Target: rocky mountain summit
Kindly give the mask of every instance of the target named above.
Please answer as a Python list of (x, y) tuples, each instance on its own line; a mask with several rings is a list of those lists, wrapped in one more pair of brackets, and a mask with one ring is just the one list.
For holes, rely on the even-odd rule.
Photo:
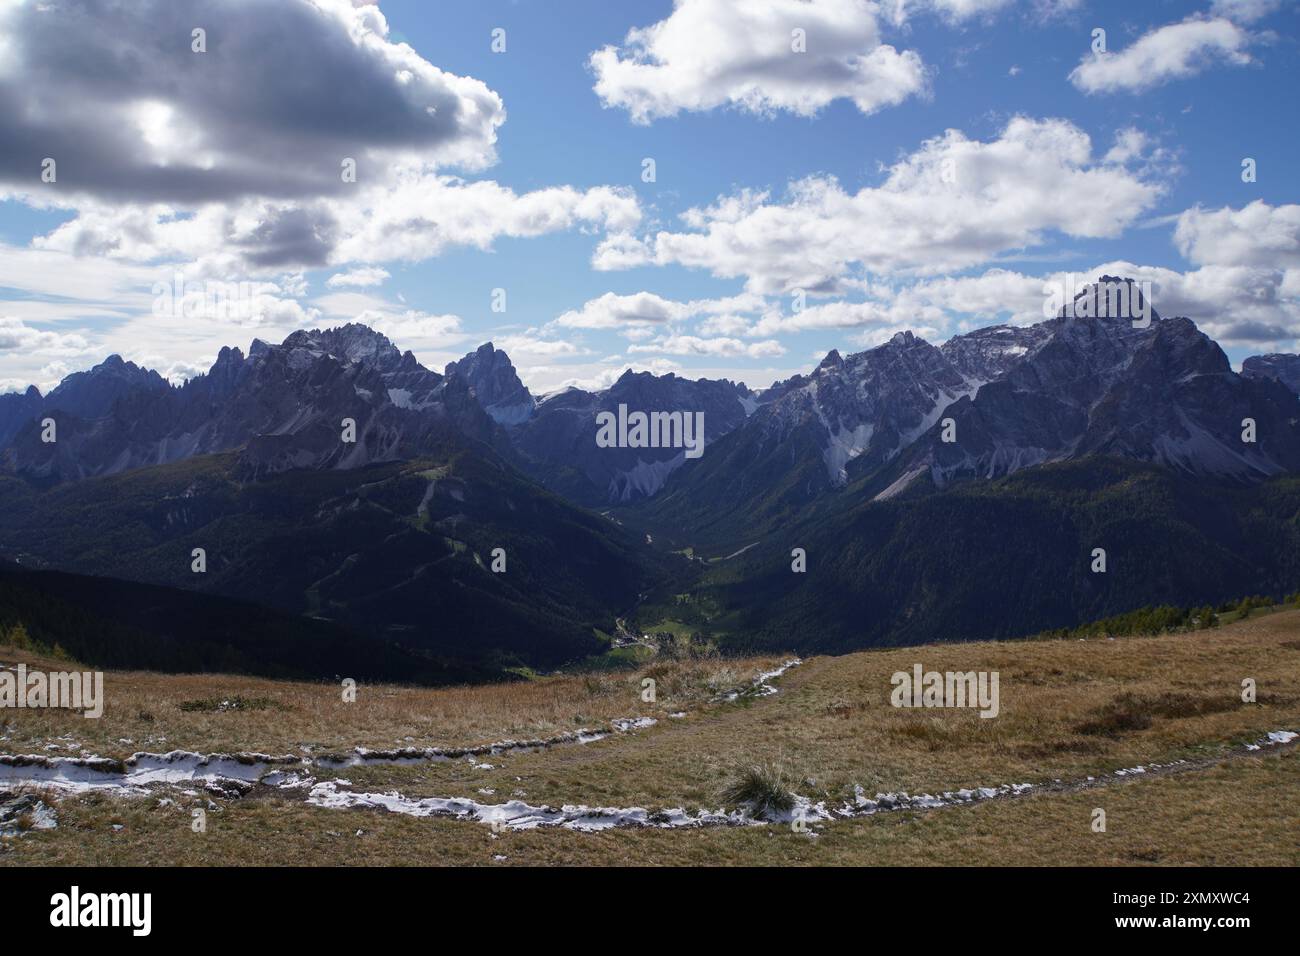
[(705, 452), (707, 459), (710, 444), (736, 428), (759, 405), (755, 396), (745, 385), (723, 380), (689, 380), (670, 373), (662, 376), (628, 370), (609, 388), (593, 392), (572, 387), (549, 396), (538, 405), (532, 418), (511, 431), (511, 439), (522, 460), (524, 469), (543, 484), (584, 504), (597, 505), (612, 502), (628, 502), (655, 495), (671, 473), (687, 462), (683, 448), (602, 448), (596, 443), (597, 415), (603, 412), (617, 413), (620, 404), (634, 411), (703, 413)]
[(464, 377), (476, 399), (493, 420), (503, 425), (519, 425), (530, 419), (536, 408), (536, 400), (522, 382), (506, 353), (495, 349), (490, 341), (458, 361), (447, 365), (445, 375)]
[[(366, 326), (352, 323), (332, 330), (297, 331), (276, 346), (255, 339), (246, 357), (239, 348), (223, 348), (209, 372), (174, 388), (157, 375), (113, 355), (88, 371), (70, 376), (43, 399), (29, 393), (0, 419), (0, 427), (11, 435), (3, 454), (4, 467), (12, 473), (44, 480), (70, 480), (166, 463), (201, 454), (241, 449), (246, 474), (253, 476), (300, 468), (347, 468), (416, 456), (435, 435), (450, 427), (479, 441), (493, 441), (495, 428), (462, 379), (445, 377), (420, 365), (411, 352), (401, 353), (387, 338)], [(56, 441), (43, 441), (41, 420), (53, 419)], [(347, 421), (354, 423), (355, 442), (343, 439)]]
[[(572, 388), (538, 399), (524, 385), (506, 353), (487, 343), (436, 373), (365, 325), (295, 332), (277, 346), (255, 340), (247, 353), (224, 347), (209, 371), (178, 387), (118, 356), (68, 377), (46, 397), (36, 389), (0, 396), (0, 453), (7, 472), (45, 481), (76, 480), (238, 448), (243, 475), (254, 477), (300, 468), (347, 468), (414, 457), (449, 433), (488, 445), (537, 482), (583, 505), (598, 506), (662, 498), (664, 513), (699, 521), (764, 502), (777, 510), (796, 507), (872, 474), (889, 478), (871, 492), (893, 496), (923, 474), (939, 486), (961, 478), (992, 478), (1035, 465), (1101, 453), (1157, 463), (1188, 473), (1248, 482), (1300, 467), (1295, 408), (1300, 356), (1256, 356), (1235, 374), (1220, 348), (1185, 318), (1161, 319), (1132, 281), (1107, 276), (1081, 292), (1054, 318), (1029, 326), (998, 325), (955, 336), (938, 347), (907, 331), (874, 348), (846, 356), (833, 349), (814, 370), (755, 393), (741, 383), (628, 371), (602, 391)], [(677, 447), (599, 447), (596, 416), (624, 406), (630, 411), (703, 414), (706, 453), (692, 461)], [(1140, 321), (1106, 308), (1115, 290)], [(54, 420), (58, 441), (43, 441), (45, 419)], [(1255, 440), (1242, 438), (1252, 420)]]
[(1300, 355), (1283, 353), (1276, 353), (1265, 355), (1248, 357), (1242, 364), (1242, 373), (1244, 377), (1278, 381), (1292, 391), (1300, 394)]
[[(1297, 573), (1294, 516), (1300, 496), (1300, 396), (1287, 385), (1295, 356), (1259, 356), (1235, 373), (1222, 350), (1188, 318), (1159, 316), (1134, 284), (1107, 277), (1044, 322), (981, 328), (936, 345), (908, 331), (853, 355), (831, 350), (815, 368), (756, 393), (741, 383), (627, 371), (607, 388), (532, 395), (505, 354), (489, 342), (437, 373), (366, 325), (296, 331), (280, 343), (222, 349), (208, 371), (178, 387), (117, 355), (66, 379), (47, 396), (32, 388), (0, 398), (0, 534), (25, 565), (210, 592), (337, 623), (368, 637), (451, 658), (474, 673), (517, 664), (554, 666), (598, 652), (631, 612), (660, 600), (664, 614), (753, 647), (840, 650), (886, 641), (1001, 637), (1091, 620), (1155, 602), (1177, 604), (1293, 589)], [(599, 419), (628, 414), (702, 417), (703, 455), (670, 442), (598, 441)], [(1106, 546), (1116, 562), (1162, 573), (1096, 576), (1081, 557)], [(1117, 283), (1141, 319), (1100, 307), (1105, 287)], [(819, 573), (791, 575), (794, 548), (802, 549)], [(207, 573), (195, 575), (189, 555), (206, 547)], [(509, 574), (493, 568), (507, 554)]]
[[(1300, 405), (1295, 394), (1269, 378), (1235, 374), (1222, 350), (1187, 318), (1162, 319), (1133, 282), (1108, 276), (1082, 291), (1054, 318), (1026, 327), (999, 325), (956, 336), (937, 347), (905, 331), (878, 347), (845, 357), (832, 350), (812, 373), (783, 382), (762, 393), (760, 408), (702, 459), (683, 468), (648, 507), (656, 525), (727, 528), (736, 541), (741, 525), (779, 518), (839, 488), (864, 480), (869, 497), (890, 498), (922, 478), (941, 488), (957, 479), (998, 477), (1041, 464), (1104, 454), (1163, 465), (1185, 474), (1248, 483), (1300, 468)], [(1131, 309), (1121, 315), (1105, 308), (1107, 290), (1120, 286)]]
[(1163, 319), (1151, 308), (1149, 324), (1131, 321), (1128, 317), (1063, 315), (1034, 327), (1037, 339), (1003, 374), (945, 412), (953, 424), (951, 440), (933, 428), (907, 457), (908, 474), (928, 473), (939, 486), (960, 477), (996, 478), (1039, 463), (1106, 455), (1160, 464), (1186, 474), (1249, 482), (1300, 468), (1300, 409), (1293, 394), (1273, 382), (1236, 374), (1221, 348), (1185, 317)]

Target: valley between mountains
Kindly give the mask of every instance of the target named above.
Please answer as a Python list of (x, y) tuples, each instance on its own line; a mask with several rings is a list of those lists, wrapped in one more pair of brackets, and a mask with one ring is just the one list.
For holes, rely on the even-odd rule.
[[(532, 395), (504, 353), (487, 344), (437, 373), (365, 325), (295, 332), (282, 343), (223, 349), (209, 371), (178, 386), (115, 356), (51, 390), (0, 395), (0, 621), (92, 664), (177, 671), (222, 669), (278, 677), (336, 677), (443, 684), (642, 663), (659, 648), (731, 654), (842, 653), (869, 647), (1022, 637), (1151, 608), (1219, 606), (1253, 595), (1280, 601), (1300, 588), (1300, 356), (1254, 356), (1235, 372), (1221, 348), (1185, 317), (1161, 317), (1130, 280), (1108, 276), (1038, 325), (980, 328), (935, 346), (908, 332), (853, 356), (832, 352), (812, 371), (756, 392), (743, 384), (628, 371), (606, 390)], [(628, 411), (703, 420), (703, 456), (665, 442), (602, 445), (597, 420)], [(1140, 324), (1107, 311), (1114, 289), (1150, 320)]]
[[(1258, 356), (1238, 370), (1188, 319), (1153, 317), (1146, 326), (1104, 313), (1104, 282), (1059, 316), (1034, 326), (981, 328), (936, 347), (909, 333), (854, 356), (832, 352), (811, 372), (756, 393), (742, 384), (628, 372), (608, 389), (533, 396), (490, 343), (436, 373), (364, 325), (293, 333), (283, 343), (222, 350), (210, 372), (177, 386), (116, 356), (52, 389), (0, 397), (0, 672), (104, 670), (104, 716), (91, 721), (68, 709), (6, 709), (0, 729), (0, 863), (619, 863), (953, 863), (955, 846), (966, 863), (1294, 863), (1300, 686), (1300, 403), (1291, 355)], [(893, 676), (916, 669), (1001, 676), (996, 721), (974, 709), (891, 707)], [(703, 416), (703, 456), (666, 443), (598, 443), (597, 420), (631, 411)]]

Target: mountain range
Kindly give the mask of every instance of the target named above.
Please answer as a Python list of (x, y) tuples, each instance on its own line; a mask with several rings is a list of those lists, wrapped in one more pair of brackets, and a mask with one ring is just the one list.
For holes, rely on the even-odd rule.
[[(23, 564), (239, 598), (336, 624), (373, 640), (472, 662), (472, 667), (552, 666), (605, 651), (624, 617), (644, 628), (673, 618), (723, 645), (842, 650), (879, 643), (1006, 636), (1163, 601), (1295, 588), (1300, 527), (1300, 356), (1252, 356), (1237, 374), (1218, 345), (1183, 316), (1135, 322), (1099, 307), (1105, 289), (1124, 283), (1136, 303), (1142, 293), (1127, 280), (1105, 276), (1059, 315), (1035, 325), (986, 327), (934, 345), (907, 331), (856, 355), (830, 352), (815, 369), (755, 393), (742, 383), (627, 371), (608, 388), (532, 395), (504, 352), (488, 343), (437, 373), (365, 325), (295, 332), (281, 343), (222, 349), (209, 371), (178, 386), (115, 355), (44, 394), (35, 389), (0, 396), (0, 553)], [(601, 447), (596, 416), (622, 408), (648, 413), (703, 412), (705, 454), (689, 459), (681, 447)], [(1082, 559), (1102, 537), (1117, 548), (1115, 569), (1100, 579)], [(808, 572), (790, 570), (794, 548), (807, 552)], [(194, 548), (205, 549), (207, 570), (191, 570)]]
[[(1189, 476), (1247, 484), (1300, 468), (1300, 445), (1295, 390), (1268, 378), (1234, 373), (1223, 351), (1187, 318), (1162, 319), (1153, 308), (1148, 326), (1076, 307), (1072, 312), (1029, 327), (995, 326), (954, 337), (938, 348), (905, 331), (879, 347), (845, 358), (832, 351), (811, 374), (780, 383), (760, 395), (760, 409), (666, 486), (643, 510), (639, 520), (660, 529), (691, 528), (694, 543), (726, 549), (786, 524), (809, 505), (840, 489), (837, 501), (885, 500), (918, 483), (940, 488), (963, 479), (992, 479), (1034, 466), (1101, 455), (1157, 463)], [(1254, 442), (1243, 441), (1243, 419), (1255, 420)], [(1102, 277), (1100, 285), (1079, 293), (1083, 297), (1121, 278)]]

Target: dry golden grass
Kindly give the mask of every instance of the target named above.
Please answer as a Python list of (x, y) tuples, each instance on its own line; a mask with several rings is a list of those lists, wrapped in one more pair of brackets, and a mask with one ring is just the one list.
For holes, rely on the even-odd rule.
[[(356, 705), (341, 705), (336, 688), (230, 678), (107, 674), (110, 712), (101, 722), (50, 713), (8, 712), (9, 753), (70, 731), (81, 742), (135, 736), (138, 750), (152, 734), (186, 749), (288, 752), (307, 741), (326, 749), (406, 743), (471, 743), (564, 730), (614, 717), (688, 710), (688, 717), (590, 744), (490, 758), (491, 770), (467, 761), (347, 769), (354, 790), (397, 789), (407, 796), (465, 796), (494, 803), (516, 796), (533, 804), (717, 808), (725, 788), (745, 766), (779, 765), (801, 795), (840, 802), (854, 790), (928, 792), (1020, 782), (1048, 785), (1181, 758), (1212, 761), (1274, 729), (1300, 729), (1300, 610), (1261, 615), (1215, 630), (1150, 638), (936, 645), (813, 659), (782, 677), (777, 695), (735, 704), (706, 704), (725, 666), (737, 684), (772, 661), (661, 665), (658, 706), (640, 703), (640, 674), (550, 679), (535, 684), (437, 691), (365, 687)], [(1299, 863), (1300, 810), (1294, 804), (1300, 758), (1289, 748), (1175, 775), (1116, 780), (1104, 788), (1059, 792), (922, 813), (899, 813), (827, 824), (815, 840), (780, 827), (694, 831), (546, 832), (493, 834), (481, 825), (359, 811), (327, 811), (279, 797), (221, 801), (205, 835), (190, 834), (188, 809), (106, 797), (64, 799), (60, 829), (7, 841), (0, 862), (351, 863), (490, 863), (495, 852), (515, 863), (1234, 863)], [(928, 670), (997, 670), (1001, 676), (1001, 717), (985, 721), (974, 711), (894, 709), (889, 702), (891, 675), (916, 663)], [(182, 713), (182, 700), (232, 694), (279, 700), (286, 710)], [(1109, 833), (1091, 833), (1090, 811), (1107, 808)], [(1258, 703), (1240, 703), (1242, 679), (1257, 681)], [(135, 707), (156, 713), (151, 729), (134, 726)], [(125, 827), (118, 834), (107, 828), (110, 816)]]
[[(238, 800), (209, 815), (207, 833), (192, 833), (188, 808), (93, 795), (63, 801), (60, 828), (0, 842), (0, 865), (200, 866), (499, 865), (880, 865), (1176, 865), (1295, 866), (1300, 862), (1294, 794), (1300, 790), (1300, 755), (1295, 750), (1230, 761), (1205, 772), (1131, 780), (1096, 791), (1056, 793), (925, 812), (887, 814), (827, 824), (815, 838), (780, 827), (685, 830), (624, 830), (590, 834), (559, 830), (493, 833), (487, 826), (366, 811), (328, 811), (285, 800)], [(1090, 826), (1094, 807), (1107, 810), (1107, 833), (1094, 833)]]
[[(80, 712), (53, 709), (0, 711), (0, 752), (72, 755), (84, 750), (103, 756), (123, 757), (140, 750), (180, 749), (207, 752), (297, 753), (304, 745), (318, 751), (409, 746), (466, 746), (503, 740), (544, 738), (583, 728), (604, 728), (613, 719), (634, 716), (657, 716), (700, 706), (716, 693), (746, 681), (774, 664), (774, 657), (739, 660), (705, 660), (656, 663), (637, 672), (548, 677), (526, 682), (436, 689), (379, 684), (358, 686), (357, 703), (343, 703), (340, 684), (279, 681), (225, 674), (168, 675), (149, 672), (107, 672), (104, 680), (105, 710), (100, 719), (85, 719)], [(45, 658), (0, 645), (0, 662), (53, 671), (82, 669), (81, 665)], [(205, 705), (238, 697), (252, 702), (255, 709), (212, 711)], [(656, 679), (656, 703), (641, 702), (641, 680), (646, 674)], [(57, 751), (44, 749), (51, 741), (61, 744)]]
[[(1039, 784), (1217, 752), (1280, 728), (1300, 729), (1300, 652), (1279, 646), (1300, 634), (1300, 611), (1260, 616), (1217, 630), (1150, 638), (939, 645), (813, 659), (784, 675), (780, 694), (748, 704), (713, 707), (640, 733), (588, 746), (500, 758), (494, 771), (474, 771), (456, 763), (422, 767), (368, 767), (347, 773), (359, 787), (395, 787), (412, 796), (475, 796), (479, 787), (493, 787), (503, 795), (522, 794), (531, 802), (656, 806), (718, 807), (723, 788), (747, 766), (780, 765), (806, 797), (841, 801), (859, 784), (868, 792), (905, 790), (913, 794), (1016, 782)], [(973, 710), (898, 710), (889, 705), (890, 676), (918, 662), (928, 670), (998, 670), (1001, 675), (1001, 716), (986, 721)], [(1107, 735), (1079, 732), (1126, 698), (1150, 709), (1150, 726)], [(1240, 703), (1241, 679), (1257, 680), (1259, 703)]]

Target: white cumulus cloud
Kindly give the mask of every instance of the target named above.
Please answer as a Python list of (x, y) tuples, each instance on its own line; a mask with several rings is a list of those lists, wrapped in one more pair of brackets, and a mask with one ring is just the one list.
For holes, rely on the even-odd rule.
[(877, 4), (863, 0), (676, 0), (671, 16), (649, 26), (630, 30), (621, 46), (607, 46), (590, 54), (589, 65), (596, 78), (595, 91), (605, 106), (626, 109), (635, 122), (644, 123), (684, 111), (704, 111), (727, 105), (760, 114), (784, 111), (809, 117), (836, 99), (850, 100), (865, 115), (924, 93), (927, 82), (926, 68), (918, 54), (881, 42)]
[(647, 261), (704, 268), (721, 277), (746, 277), (749, 291), (773, 295), (795, 289), (824, 293), (838, 292), (855, 272), (933, 274), (981, 265), (1001, 253), (1035, 246), (1052, 231), (1080, 239), (1117, 237), (1160, 197), (1163, 187), (1151, 170), (1136, 171), (1119, 159), (1136, 159), (1141, 146), (1130, 136), (1124, 154), (1097, 161), (1088, 135), (1066, 120), (1016, 117), (990, 142), (977, 141), (950, 129), (889, 168), (883, 184), (849, 192), (833, 177), (815, 176), (792, 184), (784, 201), (775, 202), (765, 193), (743, 193), (682, 216), (690, 231), (662, 231), (645, 240)]
[(1247, 50), (1253, 39), (1250, 33), (1228, 19), (1193, 17), (1178, 23), (1163, 26), (1143, 35), (1134, 43), (1120, 52), (1095, 53), (1085, 57), (1068, 77), (1074, 86), (1088, 94), (1142, 91), (1169, 81), (1194, 75), (1212, 64), (1246, 65), (1253, 60)]
[(1238, 210), (1227, 207), (1216, 210), (1205, 210), (1197, 206), (1182, 213), (1177, 222), (1174, 239), (1179, 250), (1189, 261), (1213, 265), (1300, 269), (1300, 205), (1292, 204), (1276, 206), (1257, 200)]

